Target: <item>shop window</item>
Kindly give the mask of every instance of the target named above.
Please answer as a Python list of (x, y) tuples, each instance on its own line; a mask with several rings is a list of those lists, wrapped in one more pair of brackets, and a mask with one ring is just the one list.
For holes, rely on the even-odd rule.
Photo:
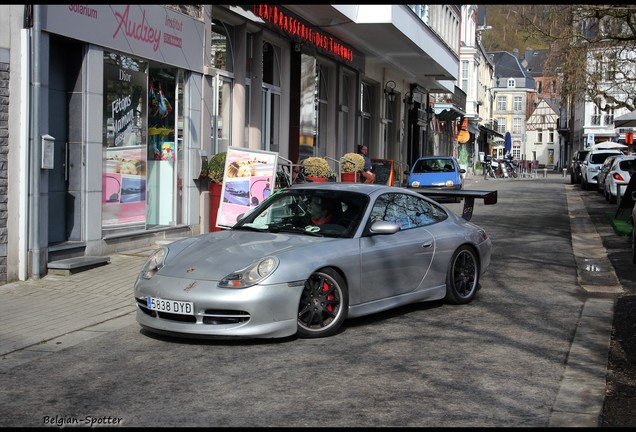
[(261, 149), (269, 151), (278, 151), (279, 147), (280, 103), (280, 96), (281, 92), (280, 85), (281, 52), (280, 47), (274, 45), (268, 42), (263, 42), (263, 77), (261, 123)]
[(355, 84), (355, 75), (348, 71), (344, 71), (340, 77), (341, 82), (340, 89), (340, 100), (338, 113), (339, 117), (338, 126), (338, 132), (337, 146), (334, 152), (339, 155), (343, 154), (354, 148), (355, 141), (354, 137), (355, 127), (355, 92), (356, 88)]
[(268, 42), (263, 42), (263, 82), (271, 85), (280, 86), (280, 48), (271, 44)]
[(363, 82), (361, 85), (361, 93), (360, 95), (361, 105), (360, 122), (361, 120), (360, 135), (360, 139), (359, 144), (364, 144), (368, 146), (371, 151), (371, 146), (373, 134), (372, 133), (373, 127), (372, 123), (374, 107), (375, 107), (375, 100), (373, 91), (373, 87), (370, 83)]
[(148, 62), (112, 52), (104, 51), (104, 63), (103, 150), (102, 193), (102, 225), (106, 230), (110, 227), (124, 225), (136, 227), (143, 226), (146, 220), (147, 162), (146, 154), (147, 138), (146, 122), (149, 114), (148, 102), (149, 98), (147, 79)]
[(149, 227), (160, 225), (170, 226), (176, 224), (177, 183), (178, 169), (182, 164), (181, 158), (183, 157), (182, 144), (177, 142), (177, 131), (176, 112), (175, 108), (181, 104), (177, 99), (177, 70), (172, 68), (156, 68), (150, 67), (149, 74), (149, 104), (148, 127), (147, 164), (147, 181), (148, 187), (146, 220)]
[(214, 78), (213, 87), (215, 91), (216, 97), (213, 107), (212, 124), (212, 149), (214, 153), (225, 151), (230, 144), (232, 119), (232, 94), (233, 82), (231, 78), (220, 75)]
[(328, 143), (326, 141), (329, 123), (329, 99), (330, 89), (329, 68), (323, 64), (319, 64), (317, 67), (318, 97), (316, 102), (318, 123), (318, 129), (316, 143), (315, 155), (320, 156), (324, 156), (326, 155)]
[(317, 111), (315, 106), (317, 79), (317, 66), (315, 57), (303, 54), (301, 56), (301, 73), (300, 106), (300, 126), (299, 149), (299, 161), (307, 157), (314, 155), (315, 135), (317, 128)]
[(213, 18), (211, 28), (211, 63), (213, 67), (233, 73), (234, 55), (232, 49), (234, 37), (234, 27)]

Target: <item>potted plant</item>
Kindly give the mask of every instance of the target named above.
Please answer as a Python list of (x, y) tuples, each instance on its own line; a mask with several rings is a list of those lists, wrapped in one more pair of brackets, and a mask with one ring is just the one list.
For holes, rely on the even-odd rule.
[(305, 177), (313, 181), (326, 181), (329, 174), (330, 168), (327, 160), (321, 157), (309, 157), (301, 161)]
[(359, 173), (363, 170), (365, 161), (363, 156), (357, 153), (347, 153), (340, 158), (341, 165), (341, 180), (348, 182), (356, 182), (359, 177)]
[(210, 232), (216, 231), (220, 231), (220, 228), (216, 227), (217, 214), (220, 206), (222, 190), (222, 186), (224, 178), (226, 161), (226, 152), (221, 152), (214, 155), (208, 162), (208, 176), (210, 180), (209, 190), (210, 192), (209, 220), (209, 228)]
[(208, 165), (208, 176), (210, 179), (211, 183), (217, 184), (221, 185), (223, 183), (224, 175), (226, 160), (226, 152), (221, 152), (216, 154), (209, 160)]

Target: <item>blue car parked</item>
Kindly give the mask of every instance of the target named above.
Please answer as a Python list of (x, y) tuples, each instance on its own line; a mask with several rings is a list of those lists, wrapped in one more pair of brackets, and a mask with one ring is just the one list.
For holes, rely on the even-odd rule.
[(463, 190), (463, 179), (462, 174), (466, 173), (465, 169), (461, 169), (457, 160), (451, 156), (428, 156), (417, 159), (410, 170), (407, 187), (412, 188), (426, 188)]

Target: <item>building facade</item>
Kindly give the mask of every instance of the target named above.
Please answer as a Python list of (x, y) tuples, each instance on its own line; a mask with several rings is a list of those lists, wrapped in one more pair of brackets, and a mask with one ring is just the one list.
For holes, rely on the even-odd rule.
[[(430, 148), (433, 130), (432, 93), (454, 93), (458, 76), (459, 29), (461, 18), (458, 6), (430, 5), (254, 5), (247, 6), (191, 5), (2, 5), (1, 24), (6, 24), (0, 40), (0, 82), (7, 84), (8, 114), (1, 117), (0, 158), (0, 180), (6, 175), (6, 205), (0, 218), (0, 270), (7, 259), (0, 283), (45, 275), (50, 262), (68, 257), (104, 255), (208, 231), (208, 181), (200, 176), (205, 159), (232, 146), (278, 152), (279, 161), (297, 163), (308, 155), (325, 156), (336, 171), (340, 156), (366, 143), (371, 157), (393, 160), (398, 173)], [(446, 142), (452, 142), (453, 126), (450, 121)]]
[(532, 112), (526, 123), (526, 151), (529, 156), (529, 160), (538, 161), (538, 165), (550, 169), (557, 169), (564, 165), (561, 157), (562, 147), (558, 130), (559, 109), (557, 103), (547, 98), (541, 98), (536, 102), (536, 107)]
[[(530, 112), (528, 108), (530, 101), (534, 100), (535, 86), (534, 80), (527, 70), (521, 64), (516, 54), (502, 51), (492, 53), (495, 66), (496, 82), (494, 96), (493, 116), (497, 122), (499, 133), (505, 135), (506, 132), (510, 132), (512, 140), (512, 146), (510, 151), (516, 160), (532, 160), (525, 147), (526, 139), (525, 125)], [(491, 148), (491, 156), (500, 159), (504, 157), (504, 142), (500, 143)]]

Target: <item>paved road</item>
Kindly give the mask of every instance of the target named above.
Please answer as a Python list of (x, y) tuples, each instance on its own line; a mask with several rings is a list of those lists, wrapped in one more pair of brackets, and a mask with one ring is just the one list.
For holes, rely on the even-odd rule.
[(483, 279), (479, 297), (469, 305), (454, 307), (435, 302), (419, 304), (347, 322), (342, 333), (326, 339), (242, 342), (183, 341), (153, 336), (140, 330), (133, 319), (132, 283), (147, 251), (133, 251), (128, 255), (114, 255), (110, 265), (68, 277), (55, 276), (0, 287), (0, 372), (4, 384), (0, 390), (0, 426), (43, 426), (43, 418), (120, 418), (123, 426), (442, 426), (496, 427), (507, 426), (597, 426), (602, 403), (614, 295), (622, 289), (601, 250), (600, 238), (586, 215), (580, 192), (558, 175), (542, 179), (470, 181), (470, 189), (499, 189), (499, 203), (494, 206), (477, 205), (473, 221), (487, 228), (495, 246), (492, 267)]

